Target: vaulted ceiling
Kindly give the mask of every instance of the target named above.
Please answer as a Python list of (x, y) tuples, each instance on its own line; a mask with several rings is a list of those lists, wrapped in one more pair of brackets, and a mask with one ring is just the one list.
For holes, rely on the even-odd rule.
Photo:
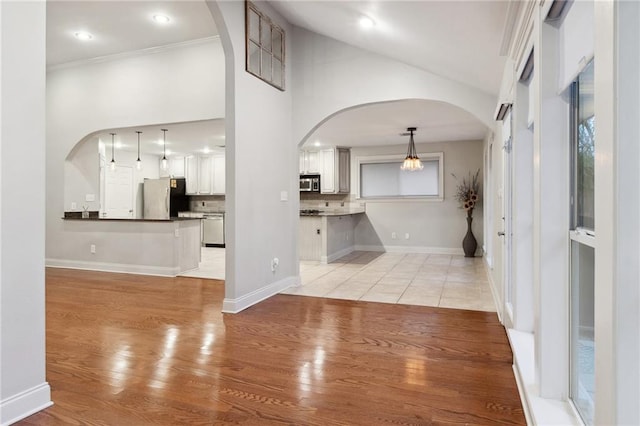
[[(429, 72), (446, 77), (492, 95), (497, 95), (505, 59), (500, 54), (509, 0), (348, 1), (279, 0), (269, 2), (280, 13), (293, 24), (366, 50), (372, 51)], [(204, 1), (71, 1), (49, 0), (47, 4), (47, 65), (52, 66), (214, 36), (219, 33)], [(309, 139), (309, 143), (325, 140), (350, 146), (406, 143), (405, 138), (397, 136), (409, 116), (413, 125), (420, 128), (415, 141), (482, 139), (486, 129), (480, 122), (465, 111), (447, 104), (425, 101), (405, 101), (379, 104), (345, 112), (327, 121)], [(94, 36), (88, 43), (78, 40), (73, 34), (79, 31), (87, 31)], [(151, 19), (158, 14), (170, 16), (170, 23), (158, 24)], [(359, 22), (365, 15), (374, 22), (373, 26), (364, 29)], [(176, 151), (189, 151), (190, 147), (177, 147)], [(198, 138), (185, 129), (193, 141)], [(194, 142), (202, 150), (202, 142)]]

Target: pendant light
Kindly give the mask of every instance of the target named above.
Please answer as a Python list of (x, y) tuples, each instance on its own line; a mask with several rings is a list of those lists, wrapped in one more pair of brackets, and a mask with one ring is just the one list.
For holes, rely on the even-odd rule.
[(114, 157), (114, 138), (116, 134), (117, 133), (110, 133), (112, 141), (112, 158), (110, 163), (110, 167), (111, 171), (115, 171), (116, 167), (116, 165)]
[(136, 166), (137, 170), (141, 170), (142, 168), (142, 163), (140, 157), (140, 133), (141, 135), (142, 131), (136, 131), (137, 135), (137, 140), (138, 158), (137, 156)]
[(421, 161), (417, 155), (414, 141), (413, 134), (417, 129), (416, 127), (410, 127), (406, 129), (409, 133), (410, 138), (408, 147), (407, 151), (407, 155), (401, 167), (401, 170), (406, 171), (413, 171), (422, 170), (424, 166)]
[(160, 129), (163, 133), (163, 156), (162, 160), (161, 165), (162, 170), (167, 170), (168, 164), (168, 162), (166, 156), (166, 133), (169, 129)]

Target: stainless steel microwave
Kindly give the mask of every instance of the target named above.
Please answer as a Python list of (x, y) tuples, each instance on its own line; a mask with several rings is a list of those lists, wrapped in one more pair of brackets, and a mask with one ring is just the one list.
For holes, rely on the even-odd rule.
[(300, 175), (300, 192), (320, 192), (320, 175), (316, 174), (314, 175)]

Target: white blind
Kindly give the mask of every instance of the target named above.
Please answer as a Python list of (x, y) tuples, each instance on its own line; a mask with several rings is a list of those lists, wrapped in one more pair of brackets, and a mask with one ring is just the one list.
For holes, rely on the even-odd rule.
[(424, 169), (419, 171), (402, 171), (400, 168), (402, 161), (371, 163), (365, 163), (361, 164), (360, 176), (361, 186), (361, 197), (390, 197), (413, 196), (438, 196), (439, 180), (438, 160), (423, 161)]
[(564, 91), (576, 77), (579, 72), (585, 67), (594, 54), (594, 0), (575, 0), (572, 3), (559, 31), (560, 53), (560, 91)]

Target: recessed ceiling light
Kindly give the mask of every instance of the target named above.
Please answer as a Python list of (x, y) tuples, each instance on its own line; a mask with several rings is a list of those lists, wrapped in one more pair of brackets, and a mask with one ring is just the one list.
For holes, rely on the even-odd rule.
[(359, 23), (361, 27), (366, 29), (371, 28), (375, 26), (375, 21), (371, 18), (367, 16), (362, 16), (359, 21)]
[(321, 145), (320, 141), (317, 141), (313, 144), (317, 147), (319, 147)]
[(153, 16), (153, 20), (158, 23), (165, 24), (170, 22), (170, 18), (167, 16), (158, 14)]
[(75, 37), (80, 40), (90, 40), (94, 37), (90, 33), (82, 31), (78, 31), (74, 33), (74, 35)]
[(205, 147), (203, 150), (203, 153), (208, 154), (210, 151), (209, 147)]

